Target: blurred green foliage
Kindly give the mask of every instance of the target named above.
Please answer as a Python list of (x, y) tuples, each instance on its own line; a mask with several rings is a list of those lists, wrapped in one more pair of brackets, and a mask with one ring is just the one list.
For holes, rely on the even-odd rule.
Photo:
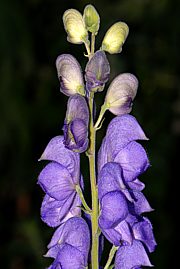
[[(85, 51), (84, 46), (71, 44), (66, 41), (66, 34), (63, 28), (62, 15), (67, 8), (76, 8), (82, 12), (84, 7), (90, 1), (46, 0), (0, 0), (0, 127), (0, 160), (1, 168), (0, 191), (0, 228), (2, 232), (0, 239), (1, 248), (0, 253), (1, 268), (20, 269), (32, 269), (44, 268), (51, 262), (41, 256), (46, 252), (46, 246), (53, 231), (41, 222), (39, 214), (43, 193), (36, 184), (36, 177), (44, 165), (36, 163), (48, 141), (54, 136), (62, 133), (61, 129), (65, 113), (67, 98), (59, 93), (59, 85), (55, 68), (55, 58), (62, 53), (72, 53), (85, 67), (86, 59), (83, 55)], [(180, 127), (180, 103), (179, 78), (178, 73), (180, 60), (178, 38), (180, 31), (179, 13), (180, 7), (180, 2), (168, 0), (99, 0), (90, 2), (97, 8), (101, 17), (100, 33), (97, 38), (97, 48), (100, 47), (102, 37), (111, 24), (119, 20), (125, 21), (130, 26), (130, 33), (121, 54), (108, 56), (111, 66), (111, 79), (121, 72), (132, 72), (138, 77), (140, 82), (139, 91), (134, 103), (133, 113), (143, 127), (150, 140), (144, 144), (148, 152), (152, 167), (141, 178), (146, 184), (145, 193), (152, 205), (156, 210), (149, 216), (154, 224), (154, 229), (158, 245), (156, 252), (150, 256), (156, 269), (177, 268), (177, 234), (178, 230), (177, 217), (178, 195), (177, 180), (178, 154)], [(103, 94), (96, 97), (98, 111), (99, 106), (103, 101)], [(98, 134), (98, 147), (105, 130), (105, 126)], [(112, 116), (107, 113), (105, 123), (107, 125)], [(88, 175), (87, 168), (84, 173), (85, 179)], [(82, 157), (82, 161), (86, 165), (85, 157)]]

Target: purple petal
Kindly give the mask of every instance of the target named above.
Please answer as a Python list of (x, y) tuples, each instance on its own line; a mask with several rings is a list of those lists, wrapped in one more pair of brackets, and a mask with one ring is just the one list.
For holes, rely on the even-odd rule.
[(80, 216), (81, 210), (80, 208), (81, 204), (80, 198), (74, 193), (72, 193), (67, 200), (63, 201), (59, 201), (52, 198), (48, 195), (45, 195), (41, 208), (41, 217), (44, 222), (48, 225), (52, 227), (57, 227), (68, 219), (73, 217), (76, 216)]
[(119, 152), (114, 159), (114, 162), (116, 162), (120, 164), (123, 171), (123, 175), (126, 181), (131, 181), (133, 180), (145, 171), (149, 166), (149, 160), (148, 160), (146, 152), (142, 146), (138, 143), (134, 141), (132, 141), (125, 147), (121, 150)]
[(90, 245), (90, 235), (88, 226), (86, 222), (82, 218), (78, 217), (74, 217), (69, 219), (62, 225), (56, 230), (48, 246), (49, 249), (54, 248), (57, 244), (60, 248), (61, 245), (66, 243), (74, 247), (80, 251), (81, 251), (85, 258), (86, 259), (87, 259)]
[(109, 192), (115, 191), (118, 190), (122, 190), (126, 188), (123, 181), (121, 176), (122, 174), (122, 170), (119, 164), (111, 162), (109, 162), (103, 166), (99, 175), (98, 182), (98, 191), (99, 199), (101, 200), (102, 197)]
[(63, 141), (64, 141), (64, 137), (62, 136), (57, 136), (52, 139), (51, 139), (40, 158), (40, 160), (46, 160), (53, 161), (57, 162), (67, 168), (68, 170), (71, 174), (73, 178), (79, 178), (80, 162), (79, 154), (74, 152), (73, 152), (65, 147)]
[(136, 77), (134, 75), (127, 73), (123, 73), (125, 74), (121, 74), (114, 79), (110, 85), (107, 91), (107, 93), (105, 99), (105, 103), (106, 103), (109, 110), (114, 114), (119, 116), (125, 114), (130, 113), (130, 112), (132, 108), (132, 101), (135, 97), (137, 92), (138, 85), (138, 81)]
[(118, 223), (125, 219), (128, 214), (128, 208), (125, 196), (119, 191), (112, 191), (114, 192), (110, 192), (103, 196), (101, 200), (101, 213), (99, 218), (99, 222), (100, 226), (106, 229), (114, 227), (118, 225)]
[(143, 266), (150, 266), (151, 268), (152, 264), (150, 262), (146, 252), (141, 242), (137, 240), (133, 240), (133, 241), (132, 245), (129, 245), (121, 246), (118, 250), (116, 254), (115, 263), (115, 269), (130, 269)]
[(100, 51), (96, 51), (95, 53), (87, 64), (86, 67), (86, 73), (85, 78), (87, 83), (86, 84), (86, 89), (89, 91), (101, 91), (103, 88), (105, 83), (108, 81), (110, 72), (110, 66), (105, 53), (104, 52), (99, 50)]
[(120, 246), (122, 237), (120, 233), (113, 228), (109, 229), (106, 229), (102, 228), (100, 224), (99, 225), (99, 226), (103, 234), (109, 242), (113, 243), (112, 244), (116, 246)]
[(67, 129), (65, 126), (64, 130), (65, 142), (64, 142), (66, 147), (71, 150), (76, 151), (79, 153), (85, 152), (88, 146), (88, 131), (86, 123), (82, 120), (77, 118), (78, 119), (74, 119), (69, 125)]
[(130, 189), (137, 191), (141, 191), (145, 188), (145, 184), (140, 181), (140, 180), (136, 178), (136, 179), (130, 182), (127, 182), (127, 186), (128, 185)]
[(65, 269), (85, 269), (85, 268), (87, 265), (87, 259), (85, 259), (82, 253), (76, 248), (68, 244), (65, 244), (60, 250), (57, 257), (57, 260), (61, 266), (60, 268)]
[(153, 233), (152, 226), (150, 222), (147, 218), (142, 218), (144, 219), (140, 222), (135, 223), (133, 226), (133, 231), (135, 239), (142, 241), (147, 247), (149, 251), (149, 252), (153, 252), (157, 244), (156, 243)]
[(129, 142), (137, 140), (148, 140), (144, 133), (142, 129), (134, 117), (130, 115), (122, 115), (124, 116), (119, 116), (114, 118), (110, 123), (107, 130), (106, 137), (107, 149), (112, 155), (113, 160), (115, 157), (119, 152), (121, 150), (126, 146)]
[(78, 62), (72, 55), (68, 54), (63, 54), (59, 56), (58, 57), (56, 61), (56, 65), (59, 81), (60, 79), (60, 91), (64, 93), (65, 95), (70, 96), (78, 93), (84, 95), (85, 95), (83, 78), (81, 68)]
[(65, 123), (63, 128), (64, 134), (64, 143), (67, 148), (76, 151), (80, 152), (84, 152), (87, 148), (88, 144), (88, 132), (89, 112), (88, 107), (85, 98), (77, 94), (69, 98), (67, 108)]
[(146, 198), (145, 197), (141, 192), (133, 190), (132, 192), (131, 190), (132, 196), (133, 196), (135, 201), (133, 202), (135, 203), (131, 203), (129, 207), (130, 212), (133, 214), (139, 215), (146, 212), (150, 212), (153, 211), (153, 210), (150, 205)]
[(66, 119), (67, 123), (68, 123), (77, 118), (84, 120), (87, 125), (88, 125), (89, 117), (89, 111), (86, 100), (84, 97), (78, 94), (71, 96), (68, 100), (66, 116)]
[(101, 228), (104, 235), (107, 239), (109, 241), (116, 246), (120, 246), (122, 242), (127, 242), (128, 244), (132, 244), (132, 233), (130, 227), (126, 221), (125, 220), (121, 222), (115, 227), (110, 229), (103, 229), (100, 227)]
[(45, 167), (41, 172), (38, 178), (38, 183), (41, 187), (48, 195), (57, 200), (62, 201), (68, 199), (68, 198), (71, 194), (75, 192), (75, 187), (72, 178), (70, 174), (66, 168), (60, 164), (53, 162), (52, 162), (45, 166)]

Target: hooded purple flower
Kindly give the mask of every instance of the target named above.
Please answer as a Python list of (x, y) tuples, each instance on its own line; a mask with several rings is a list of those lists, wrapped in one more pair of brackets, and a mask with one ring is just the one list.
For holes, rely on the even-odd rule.
[(119, 116), (113, 119), (109, 125), (104, 139), (98, 154), (98, 171), (100, 172), (105, 163), (110, 162), (116, 162), (120, 164), (122, 169), (123, 176), (126, 182), (129, 182), (135, 180), (141, 174), (149, 167), (149, 163), (146, 152), (140, 144), (134, 141), (139, 139), (143, 140), (147, 140), (146, 136), (138, 123), (134, 117), (130, 115), (122, 115), (124, 116)]
[(38, 182), (46, 194), (43, 200), (41, 208), (41, 216), (42, 220), (48, 224), (49, 226), (56, 227), (66, 220), (74, 216), (80, 215), (80, 211), (81, 202), (79, 197), (76, 192), (75, 188), (76, 184), (82, 184), (82, 179), (80, 180), (80, 165), (79, 154), (66, 149), (63, 143), (63, 136), (57, 136), (52, 139), (48, 144), (40, 159), (41, 160), (48, 160), (52, 161), (43, 169), (38, 178)]
[(64, 143), (66, 147), (67, 148), (76, 152), (80, 153), (86, 151), (86, 150), (88, 146), (88, 130), (89, 116), (89, 112), (87, 104), (85, 98), (78, 94), (75, 95), (70, 97), (68, 101), (67, 108), (66, 116), (63, 129), (64, 133)]
[(110, 72), (110, 67), (105, 52), (100, 50), (96, 52), (95, 53), (89, 61), (86, 66), (86, 72), (85, 76), (86, 82), (86, 88), (88, 92), (91, 91), (95, 92), (98, 91), (102, 91), (106, 82), (108, 81)]
[(151, 268), (152, 264), (150, 262), (146, 252), (141, 242), (137, 240), (133, 240), (133, 243), (130, 245), (122, 245), (118, 250), (116, 254), (115, 263), (115, 269), (127, 269), (138, 268), (142, 266), (150, 266)]
[(52, 264), (50, 268), (63, 268), (72, 269), (76, 268), (78, 269), (87, 267), (87, 263), (90, 245), (90, 235), (88, 226), (84, 219), (77, 217), (73, 217), (60, 226), (55, 232), (48, 246), (48, 251), (45, 257), (50, 257), (55, 259), (54, 263)]
[(70, 96), (77, 94), (85, 95), (84, 84), (81, 67), (80, 66), (78, 62), (72, 55), (68, 54), (63, 54), (57, 57), (56, 64), (57, 72), (60, 83), (60, 91), (64, 93), (65, 95)]

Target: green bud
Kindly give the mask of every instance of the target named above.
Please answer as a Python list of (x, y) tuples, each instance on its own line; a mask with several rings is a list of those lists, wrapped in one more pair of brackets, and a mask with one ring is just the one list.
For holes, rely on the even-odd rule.
[(67, 9), (63, 15), (63, 19), (64, 27), (68, 35), (67, 40), (72, 43), (77, 44), (79, 44), (87, 42), (88, 38), (88, 33), (84, 23), (83, 18), (80, 12), (75, 9)]
[(87, 5), (84, 10), (83, 18), (85, 23), (86, 27), (87, 30), (92, 33), (97, 34), (98, 30), (99, 30), (100, 20), (99, 14), (97, 12), (95, 8), (91, 5)]
[(128, 35), (129, 31), (129, 29), (126, 23), (122, 22), (117, 22), (110, 27), (106, 33), (102, 42), (102, 46), (101, 49), (110, 53), (111, 54), (120, 53), (122, 50), (122, 46), (124, 43)]

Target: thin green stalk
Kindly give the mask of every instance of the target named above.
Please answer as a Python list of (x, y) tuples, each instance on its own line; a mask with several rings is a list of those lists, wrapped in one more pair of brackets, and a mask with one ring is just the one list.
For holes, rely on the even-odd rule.
[(104, 104), (101, 106), (101, 110), (98, 118), (96, 123), (95, 123), (94, 127), (97, 131), (99, 128), (99, 126), (103, 117), (105, 112), (106, 112), (107, 108), (106, 104)]
[(110, 266), (116, 252), (118, 248), (119, 247), (117, 247), (113, 245), (110, 251), (109, 256), (109, 257), (105, 266), (104, 269), (109, 269), (109, 265)]
[(81, 187), (78, 185), (76, 185), (76, 191), (78, 194), (81, 200), (82, 204), (87, 212), (87, 213), (91, 214), (91, 210), (87, 204), (84, 197)]
[(91, 57), (94, 53), (95, 49), (95, 35), (93, 32), (91, 35)]
[(99, 269), (98, 248), (99, 248), (98, 243), (99, 245), (98, 225), (98, 213), (99, 215), (98, 195), (96, 181), (96, 177), (95, 156), (95, 151), (96, 133), (96, 129), (94, 128), (93, 115), (93, 107), (94, 93), (90, 93), (89, 101), (90, 117), (90, 144), (88, 157), (89, 157), (90, 180), (91, 186), (92, 207), (91, 219), (92, 229), (92, 244), (91, 257), (91, 261), (92, 269)]

